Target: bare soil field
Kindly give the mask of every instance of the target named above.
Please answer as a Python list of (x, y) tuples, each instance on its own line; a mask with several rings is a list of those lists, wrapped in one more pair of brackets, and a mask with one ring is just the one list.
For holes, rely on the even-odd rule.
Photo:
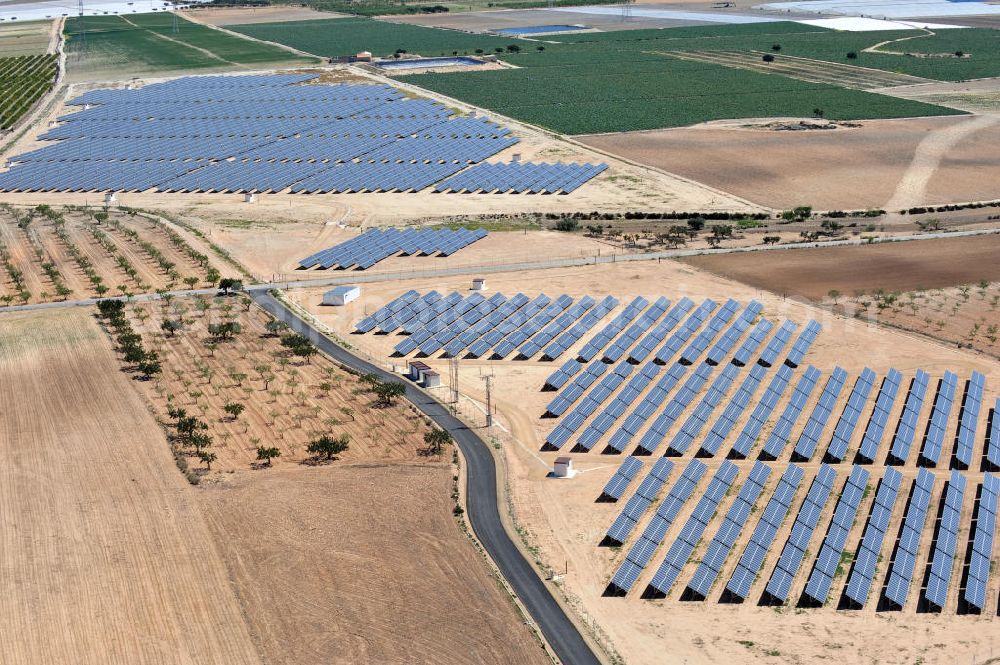
[(807, 249), (749, 254), (706, 255), (681, 259), (685, 263), (763, 289), (790, 296), (799, 296), (816, 301), (826, 298), (832, 289), (849, 296), (857, 291), (871, 292), (880, 289), (891, 293), (929, 288), (949, 287), (983, 280), (994, 281), (1000, 279), (1000, 268), (994, 259), (1000, 248), (1000, 236), (987, 235), (975, 237), (879, 244), (868, 246)]
[(48, 20), (8, 24), (0, 25), (0, 57), (9, 57), (42, 54), (49, 52), (50, 37), (53, 21)]
[(0, 210), (0, 302), (5, 305), (33, 303), (147, 292), (162, 288), (175, 289), (207, 285), (212, 277), (240, 275), (234, 267), (212, 255), (211, 249), (191, 235), (155, 217), (110, 211), (106, 220), (98, 210), (41, 211), (8, 208)]
[(209, 489), (200, 496), (211, 529), (230, 568), (232, 582), (265, 658), (272, 664), (333, 663), (351, 665), (358, 663), (507, 664), (543, 665), (550, 662), (477, 552), (457, 526), (452, 514), (450, 464), (395, 464), (367, 463), (323, 469), (284, 469), (253, 476), (244, 473), (224, 489)]
[(0, 553), (4, 573), (0, 578), (0, 606), (6, 619), (0, 629), (5, 662), (29, 665), (59, 663), (142, 665), (202, 663), (259, 665), (260, 661), (219, 553), (192, 490), (176, 469), (162, 431), (118, 367), (110, 345), (87, 310), (68, 310), (59, 312), (6, 314), (0, 327), (0, 398), (5, 406), (0, 431), (5, 482), (0, 483), (0, 517), (5, 525)]
[[(738, 123), (727, 123), (721, 127), (713, 123), (687, 128), (581, 137), (583, 143), (685, 177), (774, 209), (808, 204), (820, 210), (882, 208), (891, 198), (914, 159), (919, 143), (936, 132), (950, 131), (976, 119), (943, 117), (935, 118), (864, 121), (861, 127), (841, 130), (772, 131), (756, 127), (741, 128)], [(986, 166), (1000, 149), (1000, 127), (994, 125), (972, 133), (943, 155), (939, 164), (930, 164), (931, 176), (923, 200), (912, 205), (973, 201), (1000, 197), (997, 181)]]
[[(135, 303), (128, 308), (133, 327), (143, 338), (145, 348), (158, 352), (164, 371), (154, 381), (137, 381), (161, 422), (169, 424), (168, 407), (182, 408), (206, 422), (217, 459), (201, 480), (224, 482), (230, 477), (227, 471), (256, 467), (258, 446), (277, 447), (282, 455), (270, 464), (295, 468), (312, 457), (305, 447), (320, 434), (349, 435), (351, 447), (338, 458), (350, 461), (422, 460), (423, 435), (428, 429), (424, 419), (403, 401), (389, 407), (374, 407), (374, 398), (355, 375), (348, 373), (321, 356), (306, 361), (293, 356), (265, 326), (270, 319), (264, 312), (240, 299), (199, 297), (173, 299), (156, 303)], [(229, 339), (208, 333), (210, 323), (238, 322), (242, 330)], [(183, 329), (172, 335), (160, 326), (166, 320), (183, 320)], [(244, 411), (234, 418), (223, 407), (234, 402), (244, 406)], [(188, 456), (191, 467), (200, 464), (192, 449), (178, 449), (179, 454)]]
[(337, 18), (344, 15), (328, 12), (319, 11), (303, 6), (277, 6), (243, 7), (205, 8), (194, 6), (179, 13), (190, 19), (207, 24), (223, 27), (231, 25), (276, 22), (302, 21)]
[[(600, 443), (591, 453), (540, 452), (540, 445), (559, 420), (540, 418), (554, 393), (539, 392), (544, 379), (589, 339), (589, 333), (557, 361), (459, 360), (459, 389), (479, 405), (485, 401), (482, 375), (491, 374), (498, 424), (494, 431), (507, 459), (514, 517), (530, 546), (537, 547), (539, 564), (565, 575), (559, 582), (568, 600), (603, 643), (629, 663), (659, 663), (664, 652), (689, 663), (747, 662), (808, 663), (823, 659), (888, 663), (981, 661), (991, 649), (1000, 649), (1000, 637), (990, 628), (995, 618), (996, 578), (990, 579), (988, 609), (982, 617), (956, 615), (958, 575), (954, 577), (947, 608), (940, 614), (916, 614), (916, 591), (902, 612), (876, 612), (873, 599), (862, 611), (836, 611), (836, 596), (844, 587), (846, 570), (835, 580), (830, 604), (814, 609), (757, 607), (757, 601), (791, 528), (792, 518), (786, 520), (753, 587), (752, 602), (732, 606), (717, 602), (751, 530), (744, 529), (708, 601), (680, 602), (682, 587), (690, 579), (719, 523), (711, 524), (667, 599), (650, 601), (638, 597), (667, 549), (665, 544), (626, 599), (602, 597), (608, 582), (633, 541), (622, 548), (599, 548), (597, 544), (623, 505), (594, 503), (622, 457), (599, 455)], [(845, 317), (675, 262), (668, 261), (491, 275), (490, 292), (612, 295), (625, 302), (634, 295), (702, 298), (758, 300), (764, 304), (764, 316), (774, 322), (818, 320), (824, 328), (805, 360), (827, 374), (839, 365), (853, 378), (866, 366), (883, 376), (893, 366), (909, 378), (920, 367), (937, 379), (948, 368), (965, 380), (973, 369), (985, 372), (991, 396), (1000, 379), (1000, 362), (860, 319)], [(384, 363), (401, 370), (404, 361), (387, 356), (400, 335), (350, 334), (356, 320), (406, 289), (449, 291), (468, 289), (466, 279), (439, 279), (366, 286), (362, 299), (334, 312), (318, 305), (322, 290), (294, 290), (287, 294), (348, 343)], [(828, 502), (809, 547), (811, 553), (793, 583), (793, 600), (801, 593), (836, 503)], [(548, 478), (556, 456), (570, 454), (579, 473), (572, 481)], [(844, 550), (854, 555), (873, 495), (868, 493)], [(966, 492), (958, 552), (964, 556), (974, 492)], [(851, 438), (848, 461), (837, 466), (838, 492), (860, 440), (862, 427)], [(791, 508), (794, 515), (818, 466), (818, 459), (802, 465), (808, 475)], [(672, 543), (695, 506), (688, 501), (664, 541)], [(693, 494), (700, 496), (724, 456), (705, 459), (710, 468)], [(789, 461), (790, 446), (774, 466), (766, 498)], [(918, 558), (920, 576), (930, 550), (930, 530), (925, 533)], [(885, 549), (876, 580), (880, 585), (888, 569), (891, 549)], [(901, 470), (908, 482), (917, 473), (913, 454)], [(937, 507), (947, 469), (940, 469), (932, 506)], [(672, 428), (675, 432), (701, 398), (701, 390)], [(435, 357), (425, 361), (447, 377), (446, 362)], [(740, 463), (739, 487), (757, 454)], [(889, 532), (896, 535), (903, 512), (898, 504)], [(871, 469), (871, 486), (882, 476), (881, 459)], [(696, 445), (674, 464), (683, 467), (697, 450)], [(715, 513), (722, 516), (732, 501), (735, 488)], [(967, 474), (970, 484), (981, 482), (978, 466)], [(778, 403), (770, 424), (788, 403), (787, 393)], [(839, 415), (850, 391), (845, 389), (834, 411)], [(946, 426), (953, 433), (959, 414), (954, 410)], [(830, 422), (821, 443), (825, 446), (834, 425)], [(902, 406), (899, 399), (890, 420), (894, 423)], [(732, 432), (739, 432), (749, 415), (745, 414)], [(930, 410), (929, 399), (920, 415), (925, 420)], [(593, 327), (597, 331), (617, 310)], [(680, 475), (676, 467), (668, 485)]]

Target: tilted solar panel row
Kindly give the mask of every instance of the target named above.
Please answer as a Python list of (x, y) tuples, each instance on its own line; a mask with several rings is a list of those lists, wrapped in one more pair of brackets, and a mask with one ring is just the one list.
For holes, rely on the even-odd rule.
[(798, 327), (794, 322), (786, 320), (772, 338), (765, 348), (757, 362), (766, 367), (773, 365), (777, 360), (780, 354)]
[(832, 467), (822, 464), (799, 511), (788, 538), (766, 588), (767, 594), (781, 602), (787, 602), (793, 580), (797, 574), (819, 520), (820, 515), (830, 496), (836, 475)]
[(958, 378), (953, 372), (946, 371), (940, 382), (939, 387), (920, 454), (921, 462), (933, 466), (937, 465), (943, 446), (946, 433), (947, 423), (953, 407)]
[(624, 493), (627, 487), (638, 474), (643, 465), (642, 461), (635, 457), (628, 457), (622, 463), (604, 487), (601, 493), (601, 497), (609, 499), (613, 501), (618, 501)]
[(544, 348), (542, 358), (544, 360), (555, 360), (565, 352), (595, 325), (618, 305), (618, 300), (608, 295), (598, 305), (588, 312), (578, 321), (557, 337), (549, 345)]
[(804, 475), (804, 470), (791, 463), (785, 470), (763, 512), (726, 588), (726, 592), (743, 601), (748, 597), (750, 589), (756, 579), (771, 546), (790, 509), (792, 501)]
[(586, 366), (585, 370), (577, 375), (570, 384), (559, 393), (546, 407), (546, 414), (553, 416), (561, 416), (608, 370), (610, 366), (604, 363), (592, 362)]
[(946, 603), (954, 566), (954, 562), (961, 520), (962, 505), (966, 484), (966, 478), (956, 470), (953, 470), (943, 499), (944, 505), (937, 531), (937, 537), (931, 557), (931, 569), (924, 597), (938, 608), (943, 609)]
[(799, 380), (787, 405), (774, 426), (763, 447), (761, 458), (775, 460), (783, 453), (784, 449), (791, 439), (792, 430), (802, 413), (820, 379), (822, 372), (810, 365)]
[(585, 429), (577, 441), (576, 448), (588, 451), (609, 432), (621, 416), (633, 406), (636, 400), (649, 384), (657, 375), (662, 367), (653, 362), (647, 362), (629, 380), (625, 386), (594, 420)]
[[(673, 334), (654, 356), (655, 361), (664, 364), (669, 363), (688, 341), (695, 331), (699, 329), (709, 314), (715, 310), (717, 304), (710, 299), (706, 299), (684, 322), (679, 330)], [(645, 357), (639, 357), (635, 354), (644, 345), (645, 339), (628, 355), (633, 362), (641, 362)]]
[[(702, 362), (673, 396), (640, 439), (637, 445), (636, 454), (652, 454), (659, 446), (672, 426), (688, 406), (714, 371), (715, 367)], [(677, 362), (673, 367), (686, 367)]]
[(736, 541), (753, 511), (771, 472), (770, 466), (758, 461), (754, 465), (719, 528), (716, 532), (688, 585), (689, 588), (703, 598), (707, 597)]
[(962, 597), (970, 606), (983, 610), (986, 604), (986, 590), (992, 563), (992, 554), (997, 523), (998, 503), (1000, 496), (1000, 478), (985, 472), (973, 524), (972, 549), (969, 561), (969, 569), (965, 592)]
[(299, 268), (304, 269), (318, 267), (325, 269), (336, 267), (344, 268), (369, 263), (371, 259), (380, 260), (396, 254), (410, 255), (418, 253), (429, 255), (437, 253), (448, 255), (487, 236), (488, 232), (481, 228), (473, 230), (463, 229), (452, 230), (420, 229), (413, 228), (399, 229), (391, 227), (387, 229), (373, 229), (347, 241), (315, 253), (299, 261)]
[[(715, 339), (725, 326), (729, 322), (739, 309), (739, 303), (731, 298), (710, 320), (706, 327), (680, 352), (680, 361), (690, 364), (694, 363)], [(745, 323), (741, 317), (733, 327), (737, 329)]]
[(440, 192), (489, 193), (570, 193), (608, 168), (606, 164), (562, 164), (512, 162), (508, 163), (481, 163), (438, 184), (434, 191)]
[(818, 445), (820, 437), (825, 429), (848, 378), (847, 372), (840, 367), (836, 367), (827, 382), (821, 395), (799, 437), (794, 448), (793, 460), (799, 460), (806, 461), (811, 459)]
[(902, 531), (890, 572), (884, 596), (900, 608), (905, 606), (916, 562), (916, 558), (923, 532), (935, 479), (934, 475), (925, 468), (921, 468), (915, 481), (907, 510), (904, 519)]
[(728, 364), (712, 383), (704, 395), (672, 438), (667, 448), (667, 455), (674, 456), (679, 456), (684, 454), (706, 424), (709, 417), (725, 395), (742, 368), (736, 365)]
[(642, 571), (646, 567), (682, 508), (707, 470), (707, 466), (701, 461), (695, 459), (690, 461), (667, 495), (661, 502), (651, 520), (636, 543), (631, 547), (624, 560), (612, 578), (611, 587), (622, 593), (627, 593), (635, 583)]
[[(615, 362), (621, 358), (630, 347), (660, 319), (670, 306), (670, 300), (661, 297), (634, 323), (618, 336), (604, 352), (602, 359), (606, 362)], [(683, 297), (671, 310), (661, 325), (669, 326), (666, 332), (673, 328), (694, 304), (689, 298)]]
[[(601, 380), (563, 420), (547, 438), (544, 448), (557, 449), (563, 445), (572, 435), (576, 433), (586, 420), (595, 413), (614, 391), (618, 389), (635, 367), (627, 362), (620, 362), (615, 366), (613, 371), (604, 376)], [(609, 367), (603, 363), (594, 363), (595, 366)], [(564, 408), (561, 403), (557, 408)], [(584, 377), (589, 375), (584, 372)], [(561, 399), (557, 397), (556, 402)]]
[(862, 499), (866, 492), (869, 474), (862, 466), (855, 465), (845, 484), (836, 506), (832, 520), (819, 551), (814, 567), (803, 592), (819, 604), (825, 604), (834, 579), (841, 564), (842, 554), (846, 544), (847, 537), (853, 525)]
[[(497, 327), (487, 333), (480, 339), (471, 344), (466, 355), (476, 358), (482, 357), (493, 347), (501, 342), (507, 337), (518, 330), (551, 304), (551, 299), (544, 294), (540, 294), (523, 308), (519, 310), (506, 320), (502, 321)], [(571, 302), (569, 298), (565, 296)]]
[(485, 299), (481, 294), (475, 293), (466, 298), (454, 292), (447, 297), (435, 303), (404, 324), (404, 331), (410, 331), (410, 336), (398, 343), (394, 348), (394, 353), (404, 356), (412, 352), (454, 323), (469, 309), (483, 302)]
[(701, 498), (676, 539), (670, 547), (665, 558), (654, 574), (649, 585), (649, 589), (665, 596), (668, 594), (703, 535), (706, 528), (738, 475), (738, 466), (726, 460), (715, 473)]
[(917, 430), (918, 420), (930, 379), (929, 375), (922, 370), (918, 369), (914, 378), (911, 382), (908, 393), (900, 419), (897, 425), (890, 451), (888, 463), (894, 462), (900, 464), (905, 463)]
[(866, 367), (859, 376), (837, 423), (826, 454), (826, 459), (838, 462), (843, 460), (871, 392), (877, 380), (877, 376), (873, 371)]
[(872, 413), (867, 424), (858, 452), (861, 463), (870, 463), (874, 462), (888, 423), (890, 414), (902, 383), (902, 374), (895, 369), (890, 369), (883, 381)]
[(296, 182), (325, 168), (324, 164), (302, 163), (235, 162), (223, 161), (214, 163), (208, 163), (197, 169), (157, 184), (157, 189), (162, 192), (281, 192)]
[(857, 608), (863, 608), (867, 601), (880, 558), (880, 554), (893, 513), (902, 479), (902, 475), (892, 467), (887, 467), (879, 486), (873, 504), (850, 575), (845, 592), (846, 597), (853, 601)]
[(92, 162), (86, 169), (74, 162), (28, 163), (18, 166), (5, 173), (0, 173), (0, 191), (9, 192), (99, 192), (103, 191), (138, 192), (149, 190), (161, 182), (171, 179), (203, 165), (201, 161), (174, 161), (148, 162), (139, 167), (135, 163), (119, 161)]
[[(671, 342), (678, 350), (695, 330), (701, 326), (707, 316), (717, 306), (710, 299), (706, 299), (701, 305), (688, 315), (694, 304), (684, 298), (667, 315), (662, 322), (654, 327), (639, 340), (628, 354), (628, 359), (632, 362), (637, 364), (643, 362), (663, 340), (666, 335), (684, 319), (684, 323), (671, 337)], [(610, 356), (606, 352), (605, 358), (606, 362)]]
[(994, 470), (1000, 469), (1000, 398), (997, 398), (991, 415), (990, 426), (985, 452), (987, 460)]
[(447, 307), (449, 300), (461, 299), (460, 295), (454, 292), (447, 299), (434, 290), (407, 304), (401, 309), (392, 313), (381, 321), (378, 327), (380, 333), (390, 333), (407, 325), (418, 325), (419, 317), (433, 317), (433, 312), (439, 307)]
[[(482, 299), (466, 309), (458, 310), (459, 318), (417, 346), (422, 355), (429, 356), (439, 351), (447, 344), (456, 338), (459, 334), (475, 324), (506, 302), (506, 298), (501, 293), (496, 293), (488, 299)], [(474, 294), (464, 302), (471, 304), (474, 296), (479, 294)]]
[(179, 120), (186, 119), (211, 119), (280, 118), (305, 121), (350, 117), (378, 109), (388, 117), (411, 117), (424, 114), (425, 109), (399, 102), (380, 99), (341, 99), (298, 102), (293, 100), (279, 100), (260, 103), (244, 100), (206, 102), (197, 104), (180, 104), (165, 102), (94, 106), (59, 117), (58, 121), (71, 122), (87, 122), (113, 120), (133, 121), (155, 119)]
[(821, 325), (814, 320), (809, 322), (794, 344), (787, 357), (785, 362), (796, 368), (801, 362), (821, 330)]
[[(665, 458), (659, 458), (654, 463), (633, 494), (626, 502), (622, 510), (609, 528), (604, 538), (603, 542), (614, 545), (624, 544), (637, 524), (654, 500), (673, 469), (673, 463)], [(628, 460), (636, 458), (629, 457), (622, 463), (623, 467), (629, 464)]]
[(755, 408), (732, 446), (731, 453), (742, 458), (748, 457), (761, 432), (787, 388), (794, 373), (793, 369), (787, 365), (782, 365), (778, 369)]
[[(586, 342), (577, 355), (582, 362), (587, 362), (597, 356), (624, 328), (635, 320), (643, 311), (649, 303), (647, 299), (638, 295), (625, 309)], [(667, 303), (663, 306), (664, 312), (670, 301), (661, 297), (661, 301)]]
[[(706, 360), (711, 363), (721, 364), (732, 348), (757, 317), (763, 309), (763, 305), (754, 299), (746, 307), (733, 326), (729, 328), (707, 353)], [(755, 341), (748, 338), (747, 343)]]
[(958, 467), (962, 469), (967, 469), (971, 466), (976, 437), (978, 421), (985, 389), (985, 377), (981, 372), (973, 371), (968, 382), (962, 405), (958, 431), (956, 436), (954, 456)]
[(524, 359), (531, 358), (545, 347), (558, 335), (565, 331), (575, 322), (583, 317), (597, 306), (604, 307), (611, 302), (618, 302), (609, 296), (605, 298), (600, 305), (590, 296), (584, 296), (565, 312), (532, 336), (518, 348), (518, 357)]
[(396, 298), (366, 317), (356, 324), (355, 331), (363, 333), (370, 332), (381, 322), (389, 318), (396, 312), (405, 308), (412, 302), (416, 300), (420, 297), (418, 292), (411, 289)]
[(291, 187), (292, 193), (348, 193), (371, 192), (406, 192), (422, 190), (442, 178), (462, 168), (461, 164), (449, 163), (390, 163), (348, 162), (337, 164), (300, 181)]
[(564, 294), (549, 304), (520, 326), (506, 335), (494, 348), (493, 358), (504, 359), (517, 348), (573, 304), (573, 298)]
[(495, 329), (498, 325), (512, 316), (530, 303), (529, 298), (522, 293), (518, 293), (512, 298), (486, 317), (460, 334), (457, 338), (445, 346), (444, 351), (450, 357), (455, 357), (488, 332)]

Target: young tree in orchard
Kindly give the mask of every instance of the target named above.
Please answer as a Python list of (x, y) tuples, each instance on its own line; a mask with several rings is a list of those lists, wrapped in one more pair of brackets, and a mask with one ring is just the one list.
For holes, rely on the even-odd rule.
[(345, 433), (336, 438), (331, 435), (322, 435), (308, 444), (307, 451), (319, 459), (323, 459), (327, 461), (332, 461), (338, 455), (348, 449), (350, 440), (349, 435)]
[(281, 453), (277, 447), (272, 447), (258, 446), (256, 459), (261, 462), (266, 466), (270, 467), (274, 458), (280, 457)]
[(424, 441), (434, 454), (440, 454), (444, 446), (452, 442), (453, 438), (449, 432), (438, 428), (434, 428), (424, 434)]
[(246, 408), (244, 404), (237, 402), (229, 402), (224, 405), (224, 411), (231, 416), (232, 420), (236, 421)]

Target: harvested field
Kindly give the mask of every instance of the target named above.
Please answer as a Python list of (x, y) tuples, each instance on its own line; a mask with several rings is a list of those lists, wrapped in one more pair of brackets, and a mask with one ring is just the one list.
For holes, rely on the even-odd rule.
[[(594, 502), (623, 458), (599, 454), (600, 446), (590, 452), (539, 452), (542, 442), (559, 420), (539, 418), (553, 394), (538, 391), (546, 377), (581, 348), (588, 333), (555, 362), (461, 359), (458, 388), (473, 400), (483, 402), (482, 374), (493, 374), (493, 397), (501, 427), (496, 430), (508, 463), (515, 518), (528, 544), (539, 548), (541, 560), (560, 574), (569, 566), (561, 584), (571, 604), (626, 663), (660, 663), (665, 652), (690, 663), (747, 662), (813, 662), (821, 659), (872, 660), (889, 663), (938, 662), (970, 659), (1000, 645), (992, 625), (995, 620), (997, 579), (991, 575), (983, 616), (957, 615), (960, 573), (955, 574), (943, 613), (918, 613), (917, 592), (911, 589), (909, 601), (900, 612), (875, 611), (874, 592), (864, 610), (837, 611), (837, 599), (845, 584), (850, 558), (837, 573), (830, 600), (823, 608), (795, 608), (833, 513), (834, 500), (826, 504), (808, 547), (810, 555), (796, 574), (789, 605), (773, 608), (756, 605), (791, 529), (792, 518), (785, 520), (747, 602), (737, 605), (718, 602), (739, 555), (730, 555), (708, 599), (684, 602), (682, 593), (736, 493), (735, 488), (718, 506), (715, 520), (683, 566), (678, 583), (665, 600), (648, 600), (638, 597), (694, 510), (696, 500), (687, 501), (641, 580), (626, 598), (603, 597), (608, 582), (646, 521), (622, 549), (596, 546), (623, 505)], [(828, 375), (838, 365), (853, 379), (866, 366), (882, 376), (893, 366), (910, 378), (918, 367), (931, 372), (936, 382), (946, 368), (957, 372), (963, 381), (974, 368), (986, 374), (991, 397), (1000, 378), (1000, 363), (942, 344), (845, 317), (671, 261), (658, 264), (608, 265), (489, 276), (491, 292), (536, 294), (541, 288), (550, 295), (613, 294), (623, 302), (635, 295), (724, 299), (731, 297), (745, 303), (754, 297), (764, 304), (764, 316), (775, 323), (786, 317), (801, 324), (813, 318), (824, 328), (805, 360)], [(464, 279), (411, 280), (368, 286), (361, 300), (333, 313), (317, 306), (321, 289), (288, 293), (351, 344), (398, 367), (403, 361), (386, 356), (400, 335), (351, 335), (350, 328), (362, 314), (407, 289), (463, 290)], [(748, 461), (737, 460), (742, 484), (761, 444), (788, 403), (787, 392), (779, 400)], [(855, 556), (873, 493), (867, 492), (843, 551)], [(570, 482), (547, 477), (556, 456), (569, 454), (580, 473)], [(864, 429), (864, 420), (851, 437), (847, 459), (835, 466), (838, 494)], [(965, 555), (974, 490), (966, 490), (957, 555)], [(921, 542), (915, 587), (919, 587), (931, 547), (931, 521)], [(704, 460), (710, 467), (693, 492), (699, 499), (725, 456), (724, 452)], [(817, 473), (819, 457), (801, 464), (807, 475), (791, 509), (797, 514), (808, 482)], [(791, 445), (770, 465), (774, 469), (765, 496), (769, 496), (781, 471), (788, 465)], [(937, 509), (948, 473), (946, 461), (933, 471), (937, 478), (932, 505)], [(882, 584), (892, 557), (892, 544), (883, 549), (876, 579)], [(708, 384), (676, 419), (671, 435), (692, 414)], [(697, 451), (697, 444), (676, 460), (670, 485)], [(903, 511), (901, 499), (890, 523), (890, 544), (897, 535)], [(915, 454), (900, 469), (908, 484), (917, 473)], [(871, 488), (882, 475), (883, 455), (871, 468)], [(972, 488), (982, 477), (977, 465), (965, 473)], [(750, 416), (744, 412), (726, 443), (731, 443)], [(751, 530), (744, 529), (734, 551), (741, 553)], [(851, 390), (843, 391), (834, 410), (839, 415)], [(435, 355), (425, 363), (442, 370), (446, 362)], [(957, 407), (947, 421), (948, 432), (955, 432)], [(889, 421), (895, 425), (902, 404), (898, 401)], [(824, 448), (829, 440), (832, 421), (821, 437)], [(614, 311), (595, 325), (594, 332), (614, 315)], [(873, 393), (866, 402), (865, 419), (875, 397)], [(920, 415), (925, 420), (930, 410), (929, 399)], [(976, 451), (982, 451), (982, 437), (976, 438)]]
[[(422, 435), (428, 430), (423, 418), (404, 402), (388, 407), (374, 407), (375, 398), (358, 378), (319, 356), (306, 361), (295, 357), (264, 327), (271, 318), (241, 298), (174, 298), (168, 303), (135, 303), (129, 308), (133, 329), (141, 335), (146, 349), (157, 351), (164, 370), (157, 380), (139, 383), (162, 422), (170, 423), (167, 412), (171, 405), (203, 419), (213, 440), (211, 450), (218, 456), (207, 479), (225, 481), (228, 470), (247, 469), (256, 464), (258, 446), (277, 447), (281, 454), (271, 465), (294, 467), (312, 458), (305, 446), (321, 434), (348, 435), (351, 447), (338, 457), (348, 461), (414, 460), (425, 446)], [(208, 325), (236, 321), (242, 329), (228, 338), (207, 332)], [(164, 320), (184, 320), (183, 328), (171, 335), (160, 326)], [(224, 411), (227, 404), (240, 404), (245, 408), (235, 417)], [(199, 463), (192, 449), (186, 449), (192, 466)]]
[(260, 661), (226, 571), (196, 500), (195, 493), (174, 466), (165, 436), (119, 368), (107, 339), (86, 310), (67, 310), (58, 312), (6, 314), (0, 329), (0, 398), (5, 407), (0, 429), (5, 481), (0, 486), (0, 516), (5, 526), (0, 556), (4, 573), (0, 578), (0, 606), (6, 619), (0, 628), (5, 662), (28, 665), (56, 663), (142, 665), (202, 663), (259, 665)]
[(321, 19), (339, 18), (343, 15), (320, 11), (302, 6), (222, 7), (224, 8), (200, 7), (195, 5), (179, 13), (199, 22), (222, 27), (238, 24), (302, 21)]
[(47, 53), (50, 41), (50, 32), (52, 28), (52, 21), (33, 21), (29, 22), (0, 25), (0, 57), (13, 57), (29, 55), (38, 55)]
[(789, 296), (799, 296), (816, 301), (826, 298), (832, 289), (848, 295), (858, 291), (871, 292), (879, 288), (890, 293), (917, 289), (949, 287), (983, 280), (994, 281), (1000, 279), (1000, 265), (994, 260), (1000, 248), (1000, 235), (880, 244), (870, 246), (806, 249), (749, 254), (730, 254), (684, 258), (682, 262), (758, 288)]
[(204, 286), (221, 276), (240, 276), (232, 266), (211, 256), (212, 251), (196, 238), (156, 218), (111, 211), (103, 222), (94, 217), (94, 212), (75, 209), (60, 212), (50, 208), (26, 210), (6, 208), (0, 210), (0, 300), (4, 305), (33, 303), (147, 292), (162, 288), (177, 289)]
[[(914, 159), (919, 145), (926, 138), (958, 131), (976, 119), (943, 117), (897, 120), (867, 120), (858, 127), (831, 130), (773, 131), (746, 120), (663, 131), (580, 137), (585, 144), (694, 180), (766, 206), (785, 209), (798, 205), (810, 205), (822, 210), (880, 208), (890, 200)], [(985, 166), (1000, 149), (1000, 126), (977, 129), (939, 156), (940, 162), (921, 160), (919, 168), (930, 175), (923, 203), (938, 204), (979, 200), (1000, 197), (1000, 186)]]
[(275, 665), (311, 663), (349, 664), (430, 663), (438, 665), (518, 663), (540, 665), (550, 662), (451, 515), (451, 470), (449, 464), (402, 464), (350, 465), (308, 470), (286, 469), (255, 475), (241, 474), (225, 489), (208, 489), (201, 496), (210, 527), (229, 566), (232, 581), (266, 661)]

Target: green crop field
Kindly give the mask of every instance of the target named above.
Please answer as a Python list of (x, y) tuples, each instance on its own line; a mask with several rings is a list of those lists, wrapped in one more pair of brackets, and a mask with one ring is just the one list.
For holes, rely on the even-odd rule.
[(511, 44), (511, 40), (488, 35), (477, 35), (465, 32), (386, 22), (363, 18), (342, 18), (298, 22), (268, 23), (228, 26), (228, 29), (259, 39), (282, 44), (313, 54), (330, 57), (353, 55), (361, 51), (369, 51), (378, 56), (390, 55), (399, 50), (429, 56), (449, 55), (456, 51), (462, 54), (474, 53), (478, 48), (488, 53)]
[(49, 41), (49, 32), (52, 22), (51, 20), (44, 20), (0, 25), (0, 57), (7, 57), (27, 55), (38, 55), (47, 53)]
[(313, 59), (297, 57), (281, 48), (242, 39), (177, 17), (177, 33), (173, 32), (174, 15), (167, 12), (124, 16), (105, 16), (67, 19), (66, 26), (68, 71), (74, 79), (105, 77), (121, 78), (158, 72), (211, 69), (216, 70), (241, 70), (314, 63)]
[(49, 91), (55, 79), (57, 71), (57, 55), (32, 55), (0, 58), (0, 130), (8, 130), (44, 95)]
[[(559, 44), (545, 44), (542, 51), (522, 41), (522, 52), (502, 56), (518, 69), (407, 76), (407, 82), (525, 121), (570, 134), (595, 133), (682, 126), (709, 120), (750, 117), (807, 116), (821, 108), (827, 118), (844, 120), (957, 114), (961, 112), (923, 103), (768, 74), (733, 69), (712, 64), (677, 60), (661, 53), (685, 50), (768, 50), (780, 43), (780, 52), (812, 57), (857, 50), (886, 38), (868, 33), (842, 33), (791, 23), (776, 23), (581, 34), (561, 37)], [(897, 57), (902, 60), (926, 62), (930, 66), (965, 65), (967, 61)], [(862, 55), (866, 65), (873, 54)]]

